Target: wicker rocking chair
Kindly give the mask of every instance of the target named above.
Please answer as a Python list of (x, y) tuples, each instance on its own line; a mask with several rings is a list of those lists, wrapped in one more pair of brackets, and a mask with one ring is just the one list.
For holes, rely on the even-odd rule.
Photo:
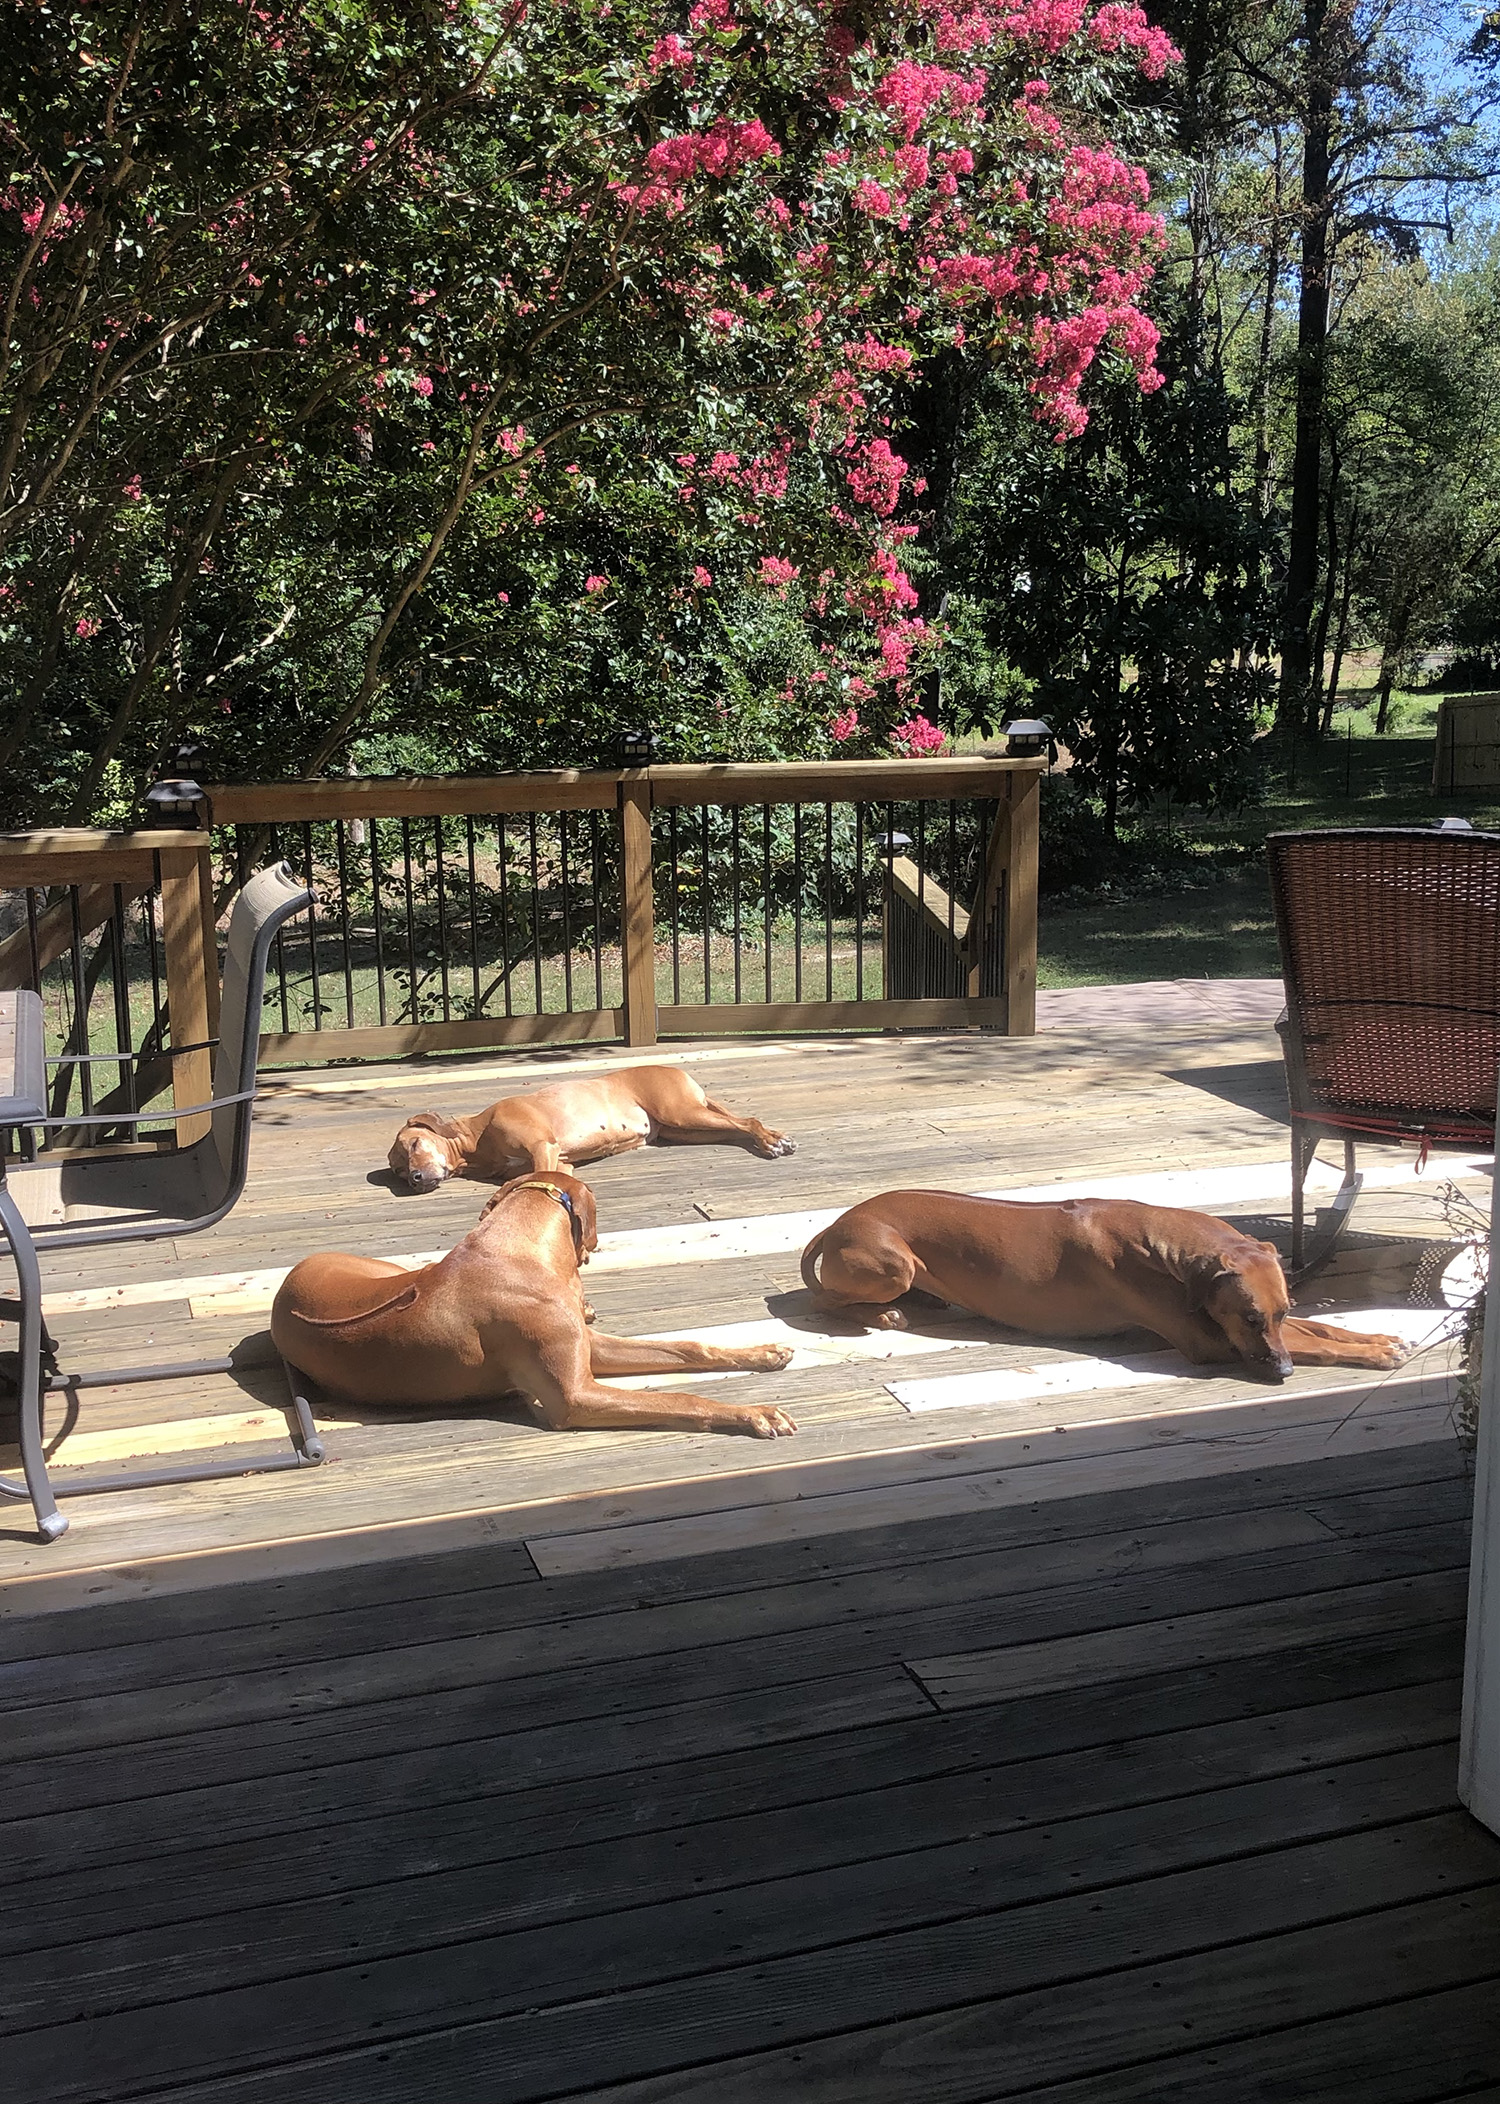
[[(1292, 1124), (1292, 1267), (1300, 1275), (1323, 1262), (1346, 1223), (1361, 1184), (1354, 1156), (1357, 1141), (1489, 1151), (1494, 1148), (1497, 1068), (1500, 1064), (1500, 838), (1447, 820), (1441, 828), (1344, 829), (1272, 835), (1267, 843), (1287, 1005), (1279, 1022)], [(1310, 1261), (1304, 1250), (1304, 1184), (1319, 1143), (1327, 1137), (1344, 1143), (1344, 1176), (1329, 1231)]]

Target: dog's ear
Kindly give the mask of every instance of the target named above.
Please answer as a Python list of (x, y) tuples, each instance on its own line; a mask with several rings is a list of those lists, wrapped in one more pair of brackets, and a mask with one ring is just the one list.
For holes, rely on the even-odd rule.
[(459, 1137), (459, 1128), (454, 1120), (429, 1111), (409, 1115), (403, 1122), (403, 1130), (414, 1128), (431, 1131), (441, 1138), (453, 1139)]
[(1276, 1260), (1279, 1265), (1283, 1262), (1281, 1251), (1276, 1243), (1266, 1240), (1262, 1240), (1259, 1245), (1262, 1249)]
[(1232, 1275), (1218, 1256), (1210, 1255), (1197, 1260), (1190, 1269), (1184, 1281), (1189, 1312), (1199, 1312), (1204, 1308), (1209, 1295), (1218, 1284)]
[(572, 1195), (580, 1220), (582, 1249), (585, 1254), (596, 1249), (598, 1245), (596, 1204), (592, 1190), (588, 1185), (578, 1181)]

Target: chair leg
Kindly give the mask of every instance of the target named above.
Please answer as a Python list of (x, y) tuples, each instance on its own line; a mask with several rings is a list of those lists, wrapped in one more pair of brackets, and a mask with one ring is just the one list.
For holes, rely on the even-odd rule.
[(65, 1533), (69, 1523), (58, 1511), (47, 1472), (41, 1410), (44, 1330), (40, 1271), (33, 1242), (13, 1198), (0, 1183), (0, 1219), (17, 1271), (20, 1301), (19, 1322), (18, 1436), (25, 1487), (0, 1480), (0, 1494), (30, 1497), (42, 1540), (55, 1540)]
[(1308, 1136), (1294, 1122), (1291, 1138), (1292, 1215), (1291, 1264), (1294, 1272), (1300, 1271), (1303, 1262), (1305, 1235), (1304, 1208), (1304, 1189), (1306, 1176), (1318, 1144), (1316, 1136)]
[[(1344, 1177), (1330, 1204), (1331, 1224), (1311, 1256), (1305, 1255), (1303, 1226), (1304, 1212), (1303, 1183), (1317, 1143), (1302, 1141), (1294, 1132), (1293, 1145), (1293, 1240), (1290, 1282), (1298, 1285), (1327, 1262), (1348, 1225), (1362, 1185), (1362, 1177), (1356, 1170), (1356, 1143), (1347, 1137), (1344, 1142)], [(1298, 1172), (1299, 1149), (1303, 1156)]]
[(317, 1431), (311, 1405), (304, 1391), (307, 1385), (305, 1377), (284, 1358), (282, 1364), (290, 1399), (290, 1406), (297, 1423), (302, 1448), (309, 1461), (320, 1463), (325, 1459), (325, 1450), (320, 1436)]

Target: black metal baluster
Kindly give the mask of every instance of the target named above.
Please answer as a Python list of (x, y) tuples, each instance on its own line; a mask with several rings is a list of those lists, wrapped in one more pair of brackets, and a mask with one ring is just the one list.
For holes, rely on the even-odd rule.
[(146, 891), (141, 900), (142, 917), (152, 984), (152, 1028), (162, 1012), (161, 963), (156, 931), (155, 908), (155, 889)]
[(704, 1001), (708, 1005), (712, 1002), (711, 979), (710, 836), (710, 806), (701, 806), (700, 846), (700, 901), (702, 910)]
[(440, 814), (434, 817), (435, 872), (438, 928), (439, 967), (443, 1021), (451, 1020), (450, 986), (447, 930), (447, 908), (444, 857), (443, 822)]
[(741, 836), (740, 831), (741, 807), (735, 804), (731, 809), (731, 854), (733, 901), (733, 952), (734, 1004), (739, 1005), (742, 999), (741, 912)]
[(501, 965), (503, 976), (505, 1016), (510, 1017), (513, 1012), (510, 960), (510, 922), (508, 876), (508, 848), (505, 817), (501, 815), (497, 820), (497, 848), (499, 864), (499, 887), (501, 942)]
[[(71, 972), (74, 1000), (74, 1027), (79, 1039), (78, 1050), (85, 1056), (92, 1051), (88, 1012), (88, 996), (85, 988), (82, 964), (83, 933), (79, 905), (79, 889), (76, 884), (69, 886), (68, 891), (73, 940), (70, 948)], [(78, 1067), (83, 1112), (86, 1116), (94, 1107), (91, 1066), (86, 1061)]]
[(803, 931), (802, 882), (803, 871), (802, 858), (802, 805), (798, 803), (793, 806), (794, 853), (793, 864), (794, 886), (794, 1000), (800, 1002), (802, 998), (803, 957), (802, 953)]
[(572, 958), (572, 925), (570, 899), (570, 878), (568, 854), (569, 811), (563, 810), (558, 815), (562, 901), (563, 961), (564, 981), (564, 1013), (573, 1013)]
[(773, 973), (772, 950), (774, 922), (773, 916), (772, 845), (772, 805), (766, 804), (761, 807), (763, 824), (763, 849), (762, 853), (764, 944), (764, 978), (766, 1003), (771, 1003), (773, 995)]
[(414, 1023), (418, 1017), (412, 858), (410, 821), (407, 816), (400, 820), (402, 841), (404, 900), (409, 987), (408, 1004), (410, 1018)]
[(534, 968), (535, 1014), (543, 1014), (543, 983), (541, 937), (541, 910), (538, 845), (537, 816), (535, 812), (528, 813), (530, 868), (532, 894), (532, 947)]
[(340, 913), (340, 932), (342, 946), (346, 1009), (346, 1027), (354, 1027), (354, 1005), (346, 831), (346, 823), (341, 817), (333, 820), (336, 848)]
[(826, 999), (831, 1002), (833, 998), (833, 806), (831, 802), (825, 804), (824, 904), (825, 932), (825, 965)]
[(598, 810), (592, 808), (589, 813), (594, 971), (597, 1009), (605, 1007), (603, 975), (601, 852), (601, 842)]
[(465, 816), (469, 918), (469, 944), (471, 987), (471, 1014), (477, 1018), (481, 1008), (481, 981), (478, 951), (478, 917), (475, 832), (473, 815)]
[[(285, 928), (284, 923), (275, 934), (276, 965), (280, 1012), (284, 1033), (290, 1033), (290, 1014), (284, 938)], [(271, 864), (275, 863), (284, 858), (279, 826), (271, 829)]]
[(383, 1028), (387, 1022), (387, 1002), (384, 945), (384, 917), (382, 899), (384, 873), (381, 866), (379, 848), (379, 820), (373, 817), (370, 821), (370, 846), (376, 979), (379, 1023)]
[(856, 844), (855, 869), (855, 927), (856, 1001), (864, 999), (864, 955), (865, 879), (864, 853), (865, 849), (864, 822), (864, 804), (855, 803)]
[(915, 805), (916, 855), (918, 874), (918, 893), (919, 905), (925, 905), (926, 854), (925, 833), (925, 804), (919, 800)]
[(892, 957), (888, 952), (889, 939), (892, 933), (893, 897), (891, 873), (896, 856), (895, 837), (896, 833), (895, 804), (891, 801), (886, 808), (885, 857), (883, 874), (882, 911), (882, 975), (883, 993), (891, 984), (893, 965)]
[(680, 977), (681, 970), (680, 949), (680, 866), (679, 861), (678, 810), (674, 804), (669, 811), (669, 849), (671, 869), (670, 916), (671, 924), (673, 1005), (679, 1005), (681, 1000)]
[(304, 875), (310, 896), (306, 911), (308, 934), (310, 975), (314, 1030), (322, 1029), (322, 1008), (316, 948), (316, 902), (314, 876), (314, 862), (311, 824), (304, 822), (301, 828)]
[(134, 1112), (138, 1108), (133, 1059), (133, 1042), (127, 973), (124, 898), (123, 888), (117, 883), (113, 888), (113, 912), (111, 924), (112, 952), (111, 962), (117, 1050), (123, 1055), (117, 1069), (117, 1080), (125, 1094), (127, 1111)]
[(37, 906), (35, 886), (26, 889), (26, 905), (31, 989), (41, 995), (42, 985)]
[(957, 803), (950, 799), (948, 807), (949, 815), (948, 882), (949, 909), (948, 918), (950, 942), (956, 941), (956, 904), (958, 888)]

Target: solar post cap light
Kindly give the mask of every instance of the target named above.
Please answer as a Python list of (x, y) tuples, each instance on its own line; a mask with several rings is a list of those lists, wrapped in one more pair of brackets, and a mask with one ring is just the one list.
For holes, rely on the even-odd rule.
[(621, 734), (620, 745), (621, 765), (627, 769), (648, 767), (654, 763), (658, 756), (658, 741), (655, 732), (648, 727), (625, 729)]
[(146, 823), (153, 826), (198, 828), (206, 825), (208, 800), (196, 776), (206, 769), (207, 756), (202, 746), (194, 741), (178, 745), (167, 764), (165, 775), (148, 789), (144, 798)]
[(1053, 747), (1053, 734), (1050, 726), (1040, 719), (1016, 719), (1005, 725), (1002, 732), (1007, 741), (1007, 756), (1020, 758), (1043, 757), (1050, 759)]

